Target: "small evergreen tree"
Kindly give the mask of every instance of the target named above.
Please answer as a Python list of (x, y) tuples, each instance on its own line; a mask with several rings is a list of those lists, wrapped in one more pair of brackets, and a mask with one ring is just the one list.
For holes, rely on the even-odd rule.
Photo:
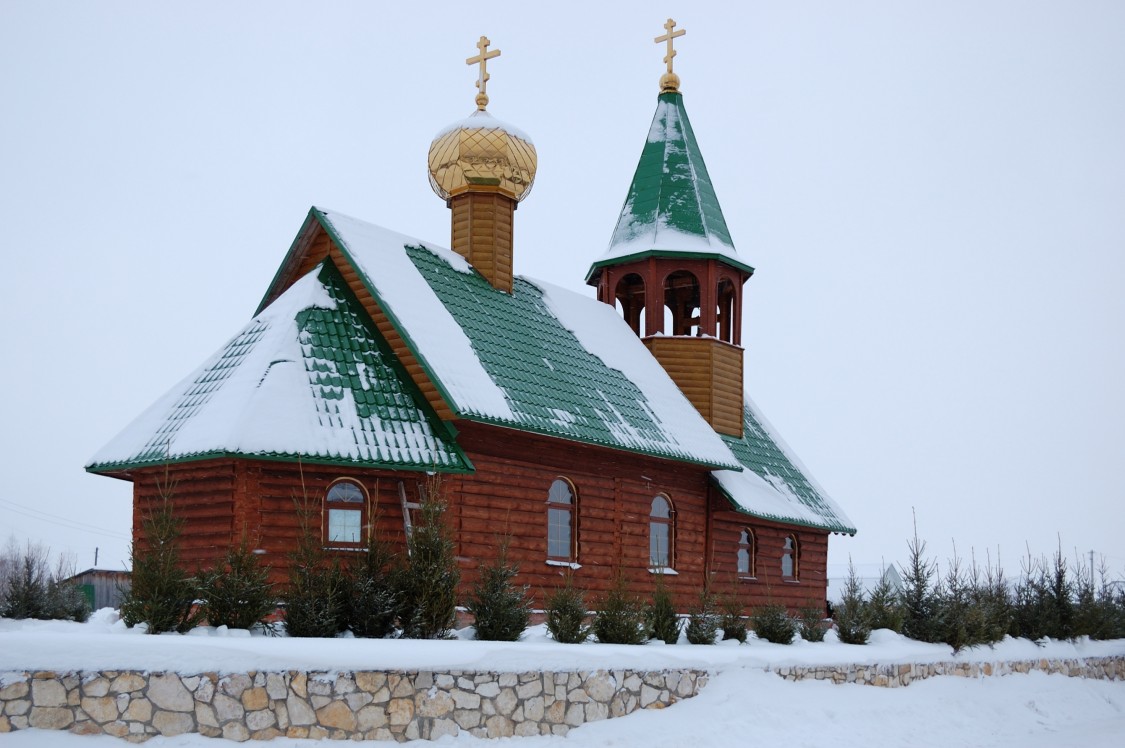
[(797, 623), (801, 637), (808, 642), (823, 642), (827, 629), (824, 618), (824, 611), (816, 606), (807, 606), (800, 609)]
[(48, 607), (48, 587), (49, 579), (47, 563), (47, 550), (41, 545), (33, 545), (29, 542), (24, 551), (9, 559), (7, 566), (6, 593), (2, 608), (0, 608), (0, 617), (16, 619), (50, 619)]
[(376, 535), (372, 533), (363, 552), (352, 564), (347, 582), (350, 591), (345, 596), (345, 626), (356, 636), (362, 638), (385, 638), (393, 632), (399, 603), (399, 598), (394, 582), (397, 573), (394, 556)]
[(835, 607), (834, 618), (839, 639), (846, 644), (866, 645), (868, 641), (871, 629), (865, 603), (865, 598), (861, 582), (849, 557), (849, 569), (839, 605)]
[(166, 475), (163, 480), (157, 480), (158, 503), (143, 516), (140, 546), (134, 540), (130, 553), (132, 568), (130, 589), (125, 593), (121, 606), (122, 619), (129, 627), (146, 622), (148, 634), (157, 634), (169, 631), (183, 633), (194, 627), (199, 619), (199, 614), (194, 608), (197, 590), (197, 580), (185, 572), (180, 561), (179, 540), (184, 520), (175, 516), (173, 505), (174, 483)]
[(409, 564), (400, 578), (400, 597), (399, 618), (402, 628), (402, 635), (407, 638), (436, 639), (448, 637), (456, 621), (456, 592), (460, 577), (454, 553), (454, 546), (445, 518), (445, 503), (441, 495), (441, 479), (435, 476), (430, 479), (424, 487), (420, 510), (421, 522), (415, 526), (408, 539)]
[(939, 588), (935, 596), (936, 618), (938, 622), (935, 638), (952, 646), (955, 653), (965, 647), (981, 643), (980, 629), (984, 626), (979, 614), (980, 610), (971, 605), (969, 586), (963, 577), (960, 567), (960, 560), (955, 554), (949, 563), (944, 582)]
[(797, 631), (797, 623), (789, 616), (785, 607), (777, 604), (768, 604), (757, 609), (752, 616), (753, 627), (758, 637), (767, 640), (772, 643), (787, 645), (792, 643)]
[(722, 640), (728, 640), (733, 639), (745, 644), (747, 638), (746, 622), (744, 616), (744, 606), (737, 593), (732, 591), (723, 594), (719, 600), (720, 617), (719, 625), (723, 633)]
[(202, 602), (201, 609), (202, 615), (211, 626), (225, 626), (236, 629), (249, 629), (276, 610), (278, 604), (271, 585), (268, 580), (269, 568), (263, 566), (244, 535), (237, 546), (229, 549), (223, 561), (210, 570), (201, 573), (199, 579), (199, 592)]
[(87, 620), (91, 612), (89, 602), (77, 584), (71, 579), (75, 573), (74, 561), (60, 556), (54, 572), (48, 581), (46, 603), (47, 617), (56, 620), (70, 620), (81, 623)]
[(642, 644), (648, 639), (644, 605), (632, 591), (623, 571), (619, 566), (615, 572), (611, 588), (602, 599), (593, 622), (592, 629), (599, 642), (618, 644)]
[(667, 588), (662, 573), (658, 573), (652, 602), (646, 607), (646, 621), (649, 632), (649, 638), (662, 641), (666, 644), (675, 644), (678, 640), (681, 626), (681, 622), (676, 614), (671, 595)]
[(901, 633), (903, 628), (903, 616), (900, 596), (884, 569), (881, 579), (872, 590), (864, 606), (864, 613), (871, 630), (886, 629)]
[(330, 556), (323, 548), (318, 525), (319, 514), (309, 501), (294, 499), (295, 509), (299, 523), (297, 544), (290, 556), (289, 579), (283, 594), (286, 630), (289, 636), (331, 638), (344, 630), (347, 624), (348, 596), (348, 580), (338, 560)]
[(938, 592), (935, 587), (936, 565), (925, 557), (926, 542), (919, 540), (916, 530), (908, 546), (910, 556), (908, 565), (902, 568), (903, 586), (901, 596), (903, 616), (902, 633), (908, 637), (920, 641), (934, 643), (939, 642), (942, 637)]
[(531, 609), (526, 586), (520, 587), (513, 584), (512, 580), (518, 573), (518, 566), (508, 562), (508, 542), (506, 538), (500, 543), (498, 556), (481, 567), (480, 576), (467, 606), (468, 611), (475, 617), (476, 639), (491, 641), (517, 641), (529, 624)]
[[(711, 583), (708, 579), (701, 589), (696, 604), (689, 613), (688, 622), (686, 628), (686, 637), (689, 643), (700, 645), (713, 645), (720, 626), (720, 617), (716, 610), (715, 597), (711, 590)], [(743, 637), (746, 631), (743, 627)]]
[(546, 606), (546, 623), (548, 631), (555, 640), (562, 643), (577, 644), (585, 642), (589, 637), (591, 629), (585, 622), (587, 614), (583, 593), (574, 586), (572, 573), (568, 572), (563, 585), (555, 589), (548, 599)]

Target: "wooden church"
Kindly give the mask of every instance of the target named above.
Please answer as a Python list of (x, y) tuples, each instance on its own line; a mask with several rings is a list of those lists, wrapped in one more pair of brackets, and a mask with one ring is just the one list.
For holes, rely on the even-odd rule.
[(660, 573), (683, 608), (709, 577), (753, 606), (770, 601), (793, 607), (825, 604), (828, 535), (855, 532), (848, 518), (817, 484), (743, 392), (743, 293), (753, 270), (735, 250), (672, 71), (674, 23), (666, 24), (667, 64), (650, 129), (608, 250), (586, 273), (597, 299), (513, 275), (513, 214), (535, 178), (536, 152), (529, 137), (487, 112), (487, 61), (499, 54), (483, 36), (470, 63), (479, 66), (477, 110), (438, 133), (429, 150), (430, 185), (452, 211), (451, 251), (317, 206), (310, 210), (250, 322), (94, 456), (86, 470), (133, 482), (135, 536), (166, 481), (174, 482), (173, 507), (185, 521), (182, 542), (186, 564), (208, 566), (245, 535), (282, 580), (299, 529), (297, 502), (313, 505), (325, 546), (345, 554), (363, 546), (372, 533), (400, 545), (411, 529), (420, 493), (431, 475), (439, 476), (466, 590), (503, 540), (535, 597), (558, 586), (565, 571), (596, 600), (618, 567), (646, 594)]

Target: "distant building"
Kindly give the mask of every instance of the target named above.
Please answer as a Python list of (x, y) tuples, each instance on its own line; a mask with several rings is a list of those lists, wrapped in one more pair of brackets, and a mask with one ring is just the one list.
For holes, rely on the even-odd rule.
[[(372, 534), (403, 544), (428, 474), (440, 475), (466, 590), (506, 537), (522, 582), (537, 596), (559, 584), (561, 571), (572, 570), (577, 585), (598, 594), (619, 567), (645, 592), (660, 573), (683, 609), (709, 579), (738, 590), (751, 605), (770, 601), (796, 607), (825, 604), (828, 536), (856, 532), (850, 520), (809, 475), (743, 391), (743, 287), (754, 271), (737, 253), (687, 115), (669, 54), (652, 123), (608, 250), (586, 273), (598, 300), (513, 275), (514, 213), (534, 182), (538, 156), (528, 136), (488, 114), (485, 63), (497, 54), (482, 36), (476, 112), (440, 132), (429, 149), (430, 184), (451, 211), (451, 252), (330, 210), (311, 209), (250, 323), (97, 454), (86, 469), (134, 483), (134, 538), (167, 481), (183, 527), (184, 562), (209, 566), (245, 534), (281, 580), (299, 529), (295, 501), (314, 507), (325, 546), (345, 552), (362, 547)], [(568, 254), (567, 224), (587, 220), (570, 205), (556, 205), (560, 232), (554, 245), (519, 250)], [(590, 163), (589, 179), (602, 179), (625, 166)]]
[(96, 610), (107, 607), (119, 609), (123, 593), (129, 589), (131, 582), (131, 573), (127, 571), (92, 568), (70, 577), (67, 581), (75, 583), (85, 596), (91, 610)]

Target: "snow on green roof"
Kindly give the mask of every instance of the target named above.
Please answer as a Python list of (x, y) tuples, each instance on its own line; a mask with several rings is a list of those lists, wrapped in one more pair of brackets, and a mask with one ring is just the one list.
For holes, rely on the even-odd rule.
[(359, 464), (376, 467), (464, 471), (472, 468), (444, 425), (434, 414), (333, 266), (324, 264), (301, 279), (252, 320), (201, 367), (153, 405), (93, 458), (86, 469), (95, 472), (110, 472), (149, 465), (231, 455), (260, 458)]
[(628, 259), (650, 256), (688, 255), (695, 257), (716, 257), (750, 272), (754, 270), (738, 257), (679, 92), (660, 93), (654, 118), (608, 250), (591, 268), (589, 276), (602, 266)]
[(544, 284), (516, 277), (511, 295), (494, 288), (457, 254), (418, 242), (341, 214), (313, 209), (313, 216), (321, 221), (348, 258), (458, 417), (639, 453), (719, 468), (741, 469), (733, 455), (612, 308), (596, 300)]
[(856, 529), (841, 509), (821, 488), (751, 401), (747, 400), (744, 407), (743, 437), (722, 437), (745, 469), (740, 472), (725, 470), (712, 473), (713, 479), (738, 511), (765, 519), (813, 527), (833, 532), (855, 534)]

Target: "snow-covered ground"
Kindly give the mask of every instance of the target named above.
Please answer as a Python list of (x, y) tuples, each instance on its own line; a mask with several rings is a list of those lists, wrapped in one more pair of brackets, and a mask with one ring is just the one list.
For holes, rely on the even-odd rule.
[[(593, 644), (563, 646), (548, 639), (542, 627), (531, 628), (522, 642), (511, 644), (468, 641), (308, 640), (252, 636), (244, 632), (199, 629), (187, 636), (143, 636), (126, 628), (109, 609), (97, 612), (88, 624), (0, 620), (0, 673), (31, 668), (57, 670), (127, 668), (196, 672), (283, 669), (395, 669), (436, 668), (505, 670), (702, 667), (714, 672), (709, 684), (699, 696), (662, 711), (645, 711), (623, 718), (588, 724), (563, 737), (508, 738), (528, 747), (687, 746), (705, 748), (754, 743), (794, 746), (988, 746), (1118, 748), (1125, 743), (1125, 682), (1094, 681), (1035, 673), (978, 679), (943, 677), (916, 682), (906, 688), (890, 689), (809, 681), (791, 684), (765, 670), (772, 665), (864, 662), (985, 661), (1125, 655), (1125, 642), (1049, 642), (1042, 646), (1018, 639), (952, 656), (949, 647), (912, 642), (887, 631), (877, 631), (868, 646), (848, 646), (835, 641), (778, 646), (753, 639), (747, 644), (726, 643), (712, 647), (652, 644), (640, 647)], [(3, 748), (108, 748), (124, 744), (116, 738), (75, 736), (68, 733), (27, 730), (0, 735)], [(150, 740), (152, 748), (216, 746), (215, 739), (193, 735)], [(494, 745), (464, 735), (436, 741), (436, 745)], [(274, 743), (309, 748), (317, 741), (277, 739)]]

